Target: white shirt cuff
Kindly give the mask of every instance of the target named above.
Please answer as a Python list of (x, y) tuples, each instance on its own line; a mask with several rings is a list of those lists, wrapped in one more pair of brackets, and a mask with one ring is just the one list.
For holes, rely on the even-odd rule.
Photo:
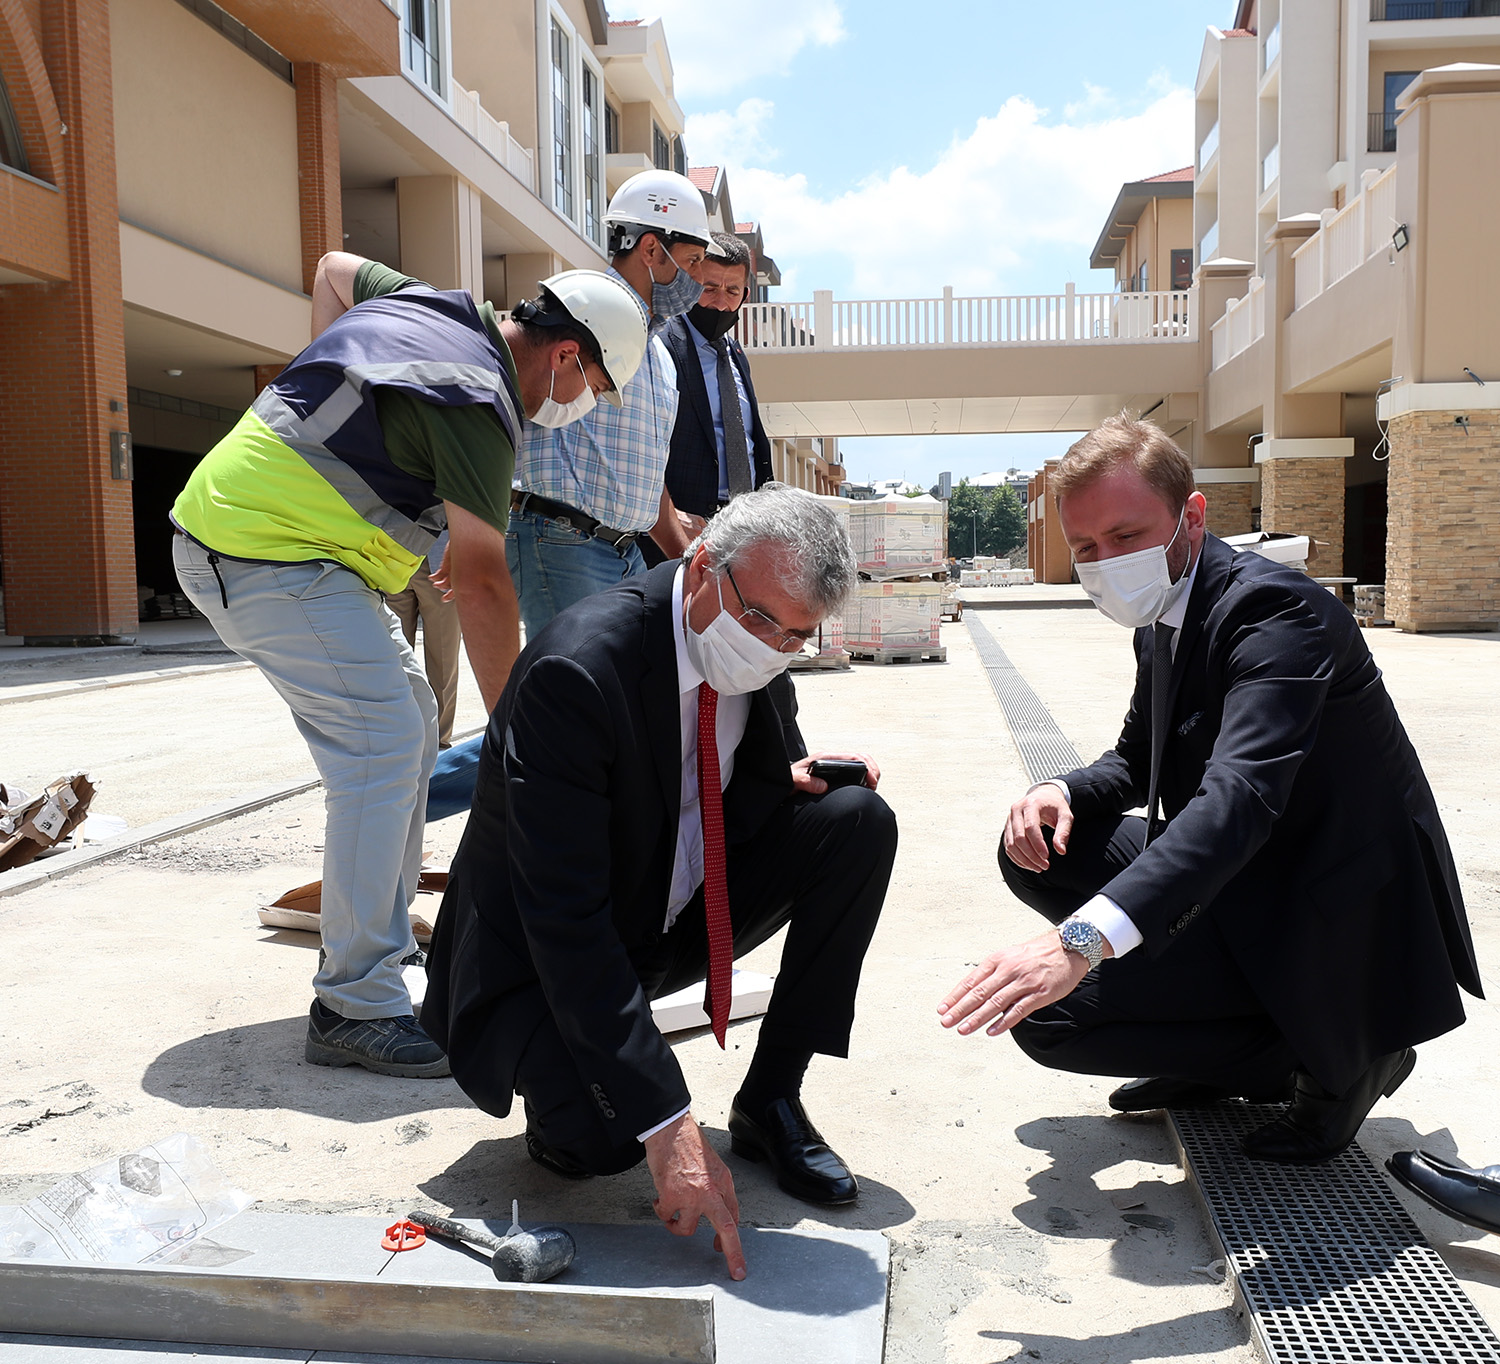
[(1122, 957), (1142, 943), (1144, 938), (1133, 922), (1118, 905), (1106, 896), (1098, 893), (1071, 916), (1088, 922), (1099, 931), (1110, 944), (1115, 957)]
[(690, 1104), (664, 1121), (637, 1135), (637, 1140), (642, 1143), (652, 1136), (663, 1130), (690, 1112)]
[(1027, 790), (1026, 795), (1044, 785), (1053, 785), (1061, 789), (1066, 802), (1071, 806), (1071, 793), (1068, 784), (1060, 778), (1053, 778), (1035, 783)]

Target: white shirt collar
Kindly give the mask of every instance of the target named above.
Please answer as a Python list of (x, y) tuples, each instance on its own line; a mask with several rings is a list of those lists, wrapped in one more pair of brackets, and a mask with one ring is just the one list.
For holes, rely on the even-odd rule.
[(705, 680), (691, 662), (685, 642), (685, 625), (683, 608), (686, 564), (678, 566), (674, 580), (672, 598), (673, 635), (679, 684), (679, 694), (696, 691), (700, 684)]
[(1203, 548), (1200, 544), (1199, 551), (1193, 564), (1187, 573), (1186, 586), (1182, 589), (1172, 607), (1157, 622), (1180, 632), (1183, 626), (1193, 587), (1196, 574), (1203, 558)]

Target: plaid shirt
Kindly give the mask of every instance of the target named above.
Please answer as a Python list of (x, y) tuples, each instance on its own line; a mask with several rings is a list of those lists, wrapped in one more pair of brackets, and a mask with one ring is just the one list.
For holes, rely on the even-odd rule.
[[(612, 530), (647, 531), (657, 522), (671, 435), (678, 405), (675, 364), (658, 334), (665, 322), (652, 316), (645, 359), (622, 393), (623, 408), (601, 401), (583, 419), (553, 430), (527, 422), (519, 448), (516, 475), (519, 488), (579, 509)], [(613, 268), (608, 274), (623, 279)]]

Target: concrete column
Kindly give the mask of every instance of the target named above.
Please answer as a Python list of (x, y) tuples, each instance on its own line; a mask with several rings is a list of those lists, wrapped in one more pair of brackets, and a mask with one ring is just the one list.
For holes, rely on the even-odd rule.
[(1500, 541), (1500, 464), (1494, 457), (1500, 446), (1500, 409), (1459, 414), (1469, 417), (1467, 427), (1457, 424), (1449, 411), (1412, 411), (1392, 417), (1389, 429), (1391, 452), (1388, 493), (1386, 612), (1400, 629), (1411, 631), (1492, 629), (1500, 627), (1500, 564), (1495, 550)]
[(303, 288), (308, 294), (312, 292), (317, 263), (324, 253), (343, 248), (342, 207), (337, 77), (324, 64), (301, 61), (293, 66), (296, 102), (300, 215), (301, 219)]
[(440, 289), (468, 289), (476, 299), (484, 298), (482, 247), (481, 200), (478, 190), (458, 176), (397, 177), (401, 270)]
[(540, 281), (560, 271), (561, 267), (550, 253), (512, 253), (504, 256), (505, 270), (504, 308), (513, 308), (523, 300), (535, 298)]
[[(1493, 248), (1493, 225), (1500, 210), (1500, 183), (1475, 168), (1500, 164), (1500, 66), (1425, 70), (1400, 97), (1404, 112), (1398, 120), (1396, 217), (1407, 229), (1410, 244), (1396, 254), (1400, 303), (1393, 348), (1393, 371), (1406, 380), (1380, 402), (1390, 421), (1387, 557), (1387, 614), (1406, 631), (1494, 628), (1500, 621), (1500, 574), (1495, 547), (1500, 541), (1500, 411), (1495, 382), (1500, 379), (1500, 336), (1489, 301), (1500, 295), (1500, 265)], [(1492, 386), (1476, 386), (1466, 368)]]
[(49, 0), (41, 11), (41, 55), (62, 126), (58, 186), (65, 199), (70, 277), (66, 283), (0, 286), (0, 522), (7, 632), (34, 642), (132, 642), (137, 628), (131, 482), (111, 477), (111, 434), (128, 432), (112, 95), (109, 0)]

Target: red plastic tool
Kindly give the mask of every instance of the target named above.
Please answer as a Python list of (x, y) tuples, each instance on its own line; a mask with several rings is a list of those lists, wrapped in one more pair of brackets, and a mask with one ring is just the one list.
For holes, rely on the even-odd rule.
[(400, 1252), (415, 1249), (425, 1244), (427, 1238), (425, 1230), (414, 1222), (403, 1220), (388, 1228), (381, 1243), (383, 1249), (394, 1252)]

